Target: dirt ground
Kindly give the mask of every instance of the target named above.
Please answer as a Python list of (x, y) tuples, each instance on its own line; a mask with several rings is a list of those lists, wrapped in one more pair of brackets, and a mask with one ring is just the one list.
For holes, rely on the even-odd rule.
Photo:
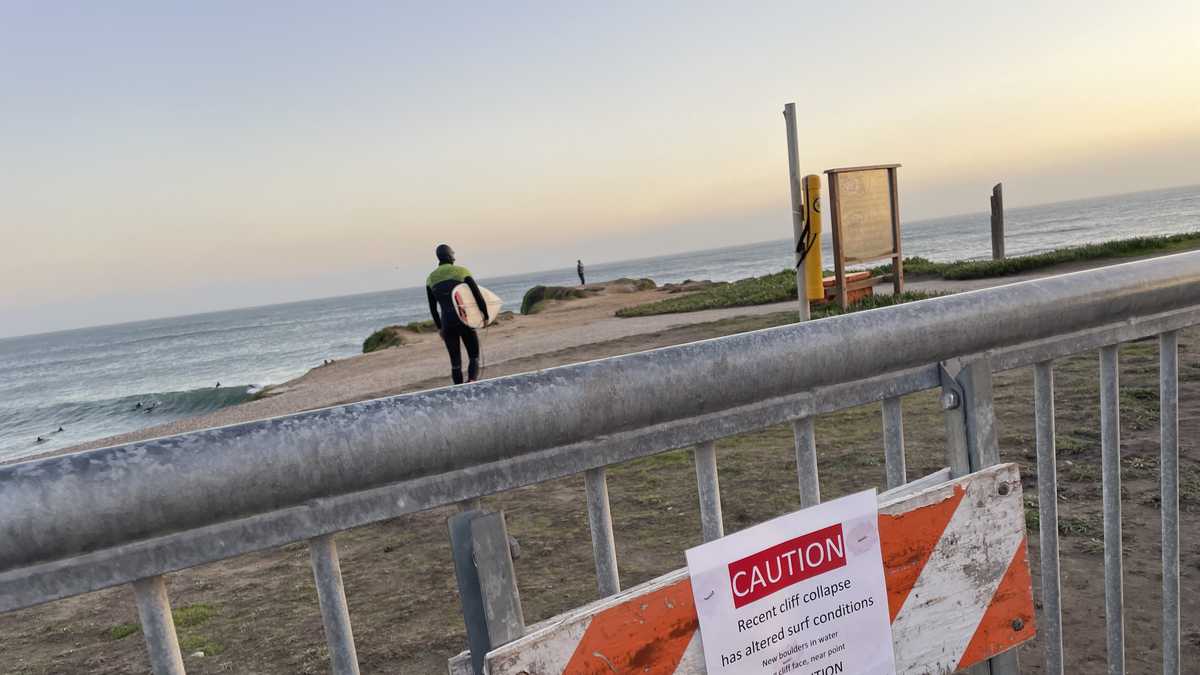
[[(305, 544), (295, 544), (169, 575), (169, 586), (190, 673), (328, 673), (327, 653)], [(464, 647), (445, 521), (452, 510), (442, 509), (341, 533), (338, 541), (362, 673), (444, 673), (446, 659)], [(1097, 359), (1094, 353), (1063, 360), (1056, 367), (1062, 566), (1067, 664), (1069, 672), (1103, 672), (1105, 653)], [(1160, 659), (1160, 539), (1157, 476), (1157, 346), (1153, 339), (1122, 347), (1121, 366), (1127, 673), (1155, 673)], [(149, 671), (130, 588), (121, 587), (0, 616), (0, 671), (7, 673), (140, 673)], [(582, 476), (505, 493), (485, 500), (485, 507), (505, 510), (510, 530), (523, 547), (516, 568), (527, 622), (534, 622), (596, 598)], [(688, 451), (673, 451), (610, 469), (609, 484), (623, 587), (684, 566), (683, 549), (701, 542), (694, 473)], [(727, 532), (737, 530), (799, 507), (791, 431), (784, 425), (718, 442), (720, 475)], [(1200, 331), (1186, 331), (1180, 339), (1183, 663), (1200, 662), (1200, 448)], [(884, 482), (880, 408), (874, 404), (818, 418), (817, 429), (823, 496), (829, 498)], [(1038, 563), (1036, 491), (1031, 372), (1027, 369), (996, 374), (996, 409), (1003, 459), (1020, 463), (1025, 480), (1031, 555), (1035, 577)], [(786, 323), (793, 317), (787, 312), (672, 328), (506, 361), (488, 373), (497, 375), (661, 346)], [(935, 394), (929, 392), (904, 398), (905, 432), (910, 480), (942, 467), (944, 430)], [(1022, 672), (1042, 673), (1040, 645), (1036, 642), (1020, 648)], [(417, 380), (403, 388), (424, 388)]]

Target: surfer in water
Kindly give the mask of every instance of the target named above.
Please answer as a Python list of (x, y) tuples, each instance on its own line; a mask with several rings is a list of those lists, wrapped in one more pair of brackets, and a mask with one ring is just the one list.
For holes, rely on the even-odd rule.
[(477, 305), (484, 316), (485, 325), (489, 318), (487, 305), (476, 282), (467, 268), (455, 264), (455, 253), (448, 244), (440, 244), (435, 251), (439, 265), (427, 278), (426, 290), (431, 316), (446, 346), (450, 358), (452, 381), (456, 384), (463, 384), (461, 346), (465, 346), (469, 360), (466, 382), (477, 381), (479, 370), (480, 347), (476, 331), (462, 322), (458, 315), (452, 295), (453, 290), (461, 283), (466, 283), (470, 289)]
[(581, 286), (586, 285), (585, 277), (584, 272), (584, 267), (581, 260), (577, 259), (577, 273), (579, 277)]

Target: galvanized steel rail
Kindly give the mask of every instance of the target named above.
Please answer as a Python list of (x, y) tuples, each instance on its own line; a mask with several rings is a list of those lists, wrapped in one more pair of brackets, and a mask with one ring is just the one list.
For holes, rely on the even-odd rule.
[[(667, 450), (694, 446), (704, 539), (723, 532), (714, 440), (776, 424), (793, 423), (802, 504), (820, 501), (814, 416), (864, 403), (882, 402), (888, 487), (905, 482), (901, 396), (942, 387), (950, 448), (948, 463), (956, 474), (998, 461), (991, 411), (990, 371), (1035, 365), (1035, 398), (1042, 534), (1043, 629), (1047, 672), (1063, 673), (1055, 505), (1052, 359), (1100, 348), (1101, 361), (1109, 671), (1123, 672), (1117, 364), (1118, 343), (1161, 334), (1164, 673), (1179, 672), (1176, 330), (1200, 324), (1200, 253), (1187, 253), (509, 377), (0, 467), (0, 612), (132, 582), (156, 673), (183, 672), (161, 575), (168, 572), (297, 541), (309, 541), (334, 673), (358, 672), (333, 535), (344, 529), (584, 472), (600, 592), (608, 594), (620, 589), (604, 467)], [(992, 673), (1016, 672), (1015, 658), (992, 662)], [(955, 358), (969, 364), (957, 376)]]

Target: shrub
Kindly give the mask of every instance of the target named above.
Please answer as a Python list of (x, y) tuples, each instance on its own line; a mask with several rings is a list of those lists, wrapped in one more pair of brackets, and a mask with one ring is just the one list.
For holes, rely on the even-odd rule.
[(635, 291), (651, 290), (657, 288), (657, 284), (652, 279), (646, 278), (640, 278), (636, 279), (628, 278), (619, 278), (610, 283), (617, 284), (627, 284), (633, 287)]
[(583, 289), (567, 287), (538, 285), (531, 288), (523, 296), (520, 313), (526, 315), (535, 314), (544, 309), (544, 302), (551, 300), (569, 300), (587, 297), (590, 293)]
[(405, 329), (398, 325), (393, 325), (378, 330), (372, 333), (363, 343), (363, 354), (394, 347), (397, 347), (406, 344), (406, 340), (400, 331)]
[[(903, 258), (903, 269), (906, 277), (940, 277), (949, 263), (939, 263), (917, 256)], [(882, 276), (891, 274), (894, 266), (890, 263), (872, 268), (870, 269), (873, 274)]]

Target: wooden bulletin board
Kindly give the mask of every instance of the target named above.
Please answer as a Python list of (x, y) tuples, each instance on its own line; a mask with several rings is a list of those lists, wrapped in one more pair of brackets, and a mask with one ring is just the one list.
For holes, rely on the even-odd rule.
[(898, 294), (903, 291), (903, 275), (896, 171), (901, 164), (879, 165), (831, 169), (824, 172), (828, 175), (830, 213), (838, 302), (845, 309), (847, 292), (845, 268), (848, 263), (864, 263), (887, 259), (892, 259), (894, 292)]

